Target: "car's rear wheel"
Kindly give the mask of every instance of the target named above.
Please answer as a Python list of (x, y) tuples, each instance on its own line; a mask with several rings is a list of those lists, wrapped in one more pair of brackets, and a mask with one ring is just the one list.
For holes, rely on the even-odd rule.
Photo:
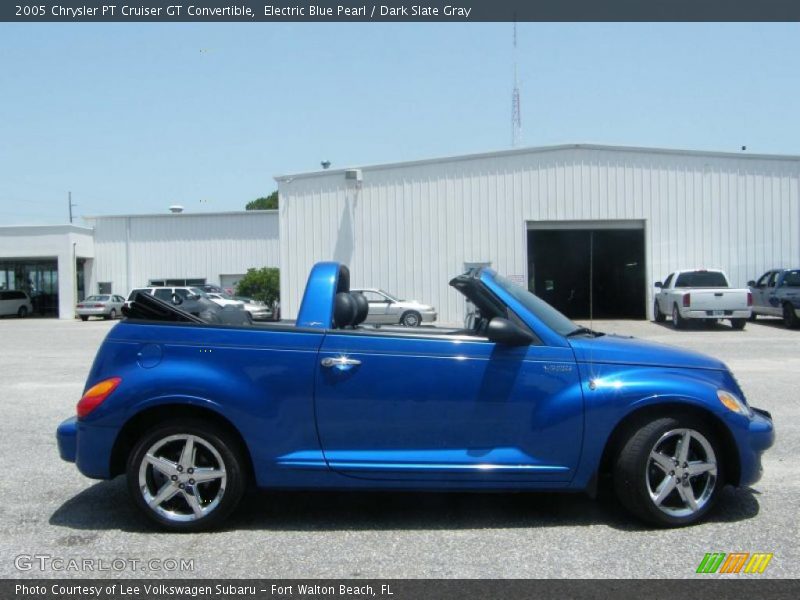
[(672, 324), (675, 329), (683, 329), (686, 323), (684, 322), (686, 321), (680, 314), (677, 304), (673, 306), (672, 317)]
[(783, 317), (784, 325), (788, 328), (793, 328), (797, 327), (798, 323), (798, 319), (796, 315), (795, 311), (791, 303), (787, 302), (783, 306)]
[(17, 316), (20, 318), (26, 318), (28, 314), (28, 309), (26, 306), (22, 306), (18, 309)]
[(723, 466), (720, 462), (721, 453), (713, 435), (700, 421), (688, 416), (659, 418), (643, 425), (630, 434), (618, 455), (614, 469), (614, 484), (617, 497), (628, 510), (645, 521), (664, 527), (674, 527), (692, 524), (702, 519), (713, 506), (723, 485)]
[(418, 312), (414, 311), (408, 311), (401, 316), (400, 323), (403, 325), (409, 327), (415, 327), (420, 325), (421, 321), (421, 316)]
[(79, 317), (81, 318), (80, 319), (85, 322), (86, 321), (88, 321), (88, 316), (83, 315)]
[(115, 320), (117, 317), (117, 310), (112, 308), (108, 316), (109, 319), (111, 320)]
[(743, 330), (745, 327), (747, 320), (747, 319), (742, 318), (738, 318), (736, 319), (731, 319), (731, 327), (735, 330)]
[(140, 438), (129, 455), (127, 466), (127, 480), (129, 491), (137, 507), (148, 518), (164, 528), (176, 531), (197, 531), (211, 528), (223, 521), (238, 504), (245, 489), (245, 464), (241, 449), (230, 434), (208, 422), (195, 419), (185, 419), (168, 422), (154, 427)]
[(662, 323), (666, 320), (666, 316), (661, 311), (657, 299), (654, 303), (654, 321), (657, 323)]

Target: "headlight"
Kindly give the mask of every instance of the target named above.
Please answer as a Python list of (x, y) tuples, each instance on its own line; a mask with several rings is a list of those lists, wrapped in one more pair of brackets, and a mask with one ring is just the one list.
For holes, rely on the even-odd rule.
[(748, 417), (752, 417), (752, 411), (749, 406), (746, 405), (744, 401), (734, 394), (725, 390), (717, 390), (717, 395), (721, 403), (730, 410)]

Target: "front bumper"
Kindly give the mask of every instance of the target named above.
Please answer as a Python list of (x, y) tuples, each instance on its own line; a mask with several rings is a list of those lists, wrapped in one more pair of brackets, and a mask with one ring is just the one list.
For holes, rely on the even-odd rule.
[(743, 439), (739, 439), (740, 465), (740, 486), (748, 486), (757, 482), (761, 477), (763, 470), (761, 462), (762, 454), (773, 445), (775, 438), (774, 428), (772, 418), (769, 412), (751, 407), (753, 411), (753, 417), (749, 421), (748, 427)]
[(432, 322), (436, 320), (437, 316), (436, 311), (420, 311), (422, 322)]

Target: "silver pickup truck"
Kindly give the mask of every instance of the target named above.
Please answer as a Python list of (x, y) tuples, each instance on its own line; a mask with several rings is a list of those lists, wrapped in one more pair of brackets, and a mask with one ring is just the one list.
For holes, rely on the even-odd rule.
[(708, 324), (715, 323), (721, 319), (729, 319), (733, 329), (743, 329), (751, 314), (753, 299), (750, 289), (731, 289), (724, 271), (700, 269), (696, 270), (677, 271), (669, 275), (664, 282), (656, 282), (654, 286), (660, 290), (655, 294), (654, 313), (655, 322), (664, 322), (667, 316), (671, 315), (673, 327), (677, 329), (683, 328), (690, 319), (699, 319)]
[(765, 273), (756, 281), (747, 282), (754, 300), (752, 318), (756, 319), (757, 315), (782, 317), (786, 327), (791, 328), (797, 327), (800, 322), (800, 269), (774, 269)]

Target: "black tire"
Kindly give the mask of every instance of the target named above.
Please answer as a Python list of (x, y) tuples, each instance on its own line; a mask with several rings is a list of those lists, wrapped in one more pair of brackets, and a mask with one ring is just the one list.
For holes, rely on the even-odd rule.
[(756, 312), (752, 311), (750, 316), (749, 319), (751, 322), (755, 322), (756, 321), (758, 316)]
[(20, 318), (26, 318), (28, 314), (28, 309), (26, 306), (22, 306), (18, 309), (17, 316)]
[(408, 311), (402, 314), (400, 321), (400, 324), (407, 327), (416, 327), (420, 325), (422, 321), (421, 315), (415, 311)]
[(654, 303), (654, 322), (658, 323), (662, 323), (666, 321), (666, 316), (661, 311), (657, 299)]
[(797, 327), (798, 323), (798, 318), (791, 303), (787, 302), (783, 306), (783, 317), (784, 325), (788, 328), (792, 329)]
[(112, 308), (109, 314), (109, 319), (111, 320), (115, 320), (117, 317), (117, 310)]
[(672, 324), (674, 328), (679, 330), (685, 328), (686, 324), (686, 320), (680, 314), (677, 304), (675, 304), (673, 308), (672, 317)]
[[(630, 432), (618, 455), (614, 466), (613, 479), (616, 495), (623, 506), (637, 517), (649, 523), (663, 527), (680, 527), (698, 522), (712, 509), (724, 484), (724, 467), (721, 449), (712, 432), (699, 420), (687, 414), (660, 418), (641, 424)], [(680, 450), (680, 441), (686, 431), (691, 432), (688, 456), (684, 464), (688, 464), (705, 452), (705, 443), (711, 450), (713, 456), (708, 456), (706, 463), (715, 465), (714, 470), (686, 479), (681, 477), (684, 472), (683, 465), (675, 466), (670, 452), (677, 456)], [(668, 464), (667, 468), (674, 469), (671, 473), (651, 459), (651, 453), (664, 449), (667, 453), (657, 452)], [(651, 488), (655, 486), (654, 494), (663, 488), (666, 492), (660, 507), (651, 495)], [(697, 504), (696, 510), (691, 509), (684, 497), (688, 489)], [(675, 442), (674, 450), (669, 450), (673, 438)], [(681, 510), (691, 512), (681, 515)]]
[(85, 322), (86, 321), (88, 321), (88, 316), (80, 316), (80, 319)]
[[(247, 472), (243, 449), (233, 436), (209, 421), (195, 418), (170, 420), (152, 428), (142, 435), (129, 453), (126, 469), (128, 489), (134, 504), (144, 516), (163, 529), (179, 532), (191, 532), (211, 529), (223, 522), (239, 503), (245, 491), (247, 482)], [(212, 469), (219, 460), (224, 468), (224, 478), (204, 483), (201, 489), (192, 479), (184, 480), (193, 474), (188, 467), (181, 470), (179, 483), (170, 484), (161, 472), (142, 464), (148, 452), (161, 452), (163, 448), (170, 451), (172, 446), (182, 447), (181, 440), (164, 441), (191, 435), (196, 449), (191, 464), (197, 468), (201, 468), (197, 463), (205, 457)], [(162, 487), (155, 480), (156, 475), (162, 479), (165, 485), (184, 485), (180, 490), (176, 490), (173, 499), (159, 503), (158, 507), (172, 501), (173, 512), (188, 518), (191, 508), (188, 500), (190, 496), (199, 497), (201, 507), (211, 495), (215, 496), (202, 508), (208, 508), (218, 502), (208, 513), (190, 520), (179, 520), (165, 516), (148, 505), (140, 484), (142, 470), (146, 485), (152, 485), (152, 491), (161, 491)], [(208, 448), (213, 448), (217, 455), (211, 453)], [(156, 450), (152, 450), (158, 444), (163, 445)]]
[(738, 318), (736, 319), (731, 319), (731, 327), (735, 330), (743, 330), (745, 327), (747, 320), (748, 319), (742, 318)]

